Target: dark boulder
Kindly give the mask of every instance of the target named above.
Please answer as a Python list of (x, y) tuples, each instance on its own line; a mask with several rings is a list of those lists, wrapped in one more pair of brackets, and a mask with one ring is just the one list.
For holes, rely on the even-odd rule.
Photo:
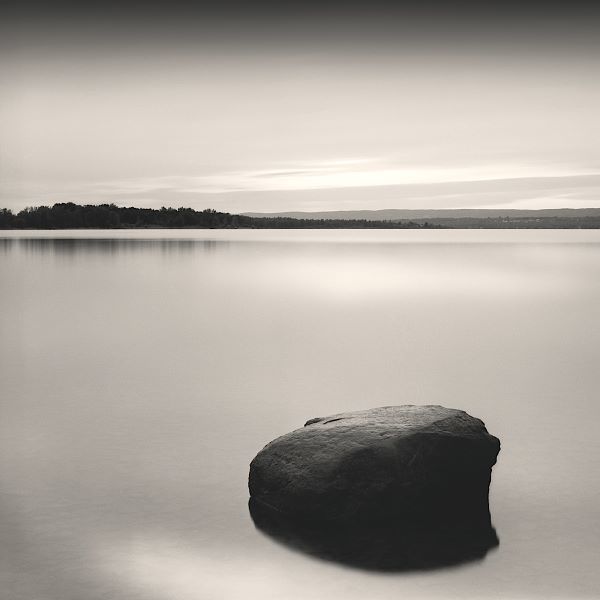
[(488, 493), (492, 468), (500, 448), (499, 440), (487, 432), (483, 422), (462, 411), (438, 406), (416, 406), (408, 405), (378, 408), (312, 419), (303, 427), (276, 439), (259, 452), (250, 465), (249, 487), (252, 500), (264, 509), (289, 518), (311, 522), (388, 522), (393, 517), (395, 526), (402, 522), (418, 528), (420, 522), (428, 525), (468, 522), (489, 525)]

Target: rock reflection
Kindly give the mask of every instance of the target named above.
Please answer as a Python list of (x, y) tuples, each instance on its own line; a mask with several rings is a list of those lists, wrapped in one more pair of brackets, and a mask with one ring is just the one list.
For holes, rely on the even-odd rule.
[(435, 569), (483, 559), (489, 551), (500, 544), (489, 514), (483, 517), (435, 524), (395, 522), (326, 524), (291, 520), (284, 515), (250, 499), (249, 504), (250, 515), (257, 529), (284, 545), (321, 559), (341, 563), (348, 566), (370, 570), (394, 572)]

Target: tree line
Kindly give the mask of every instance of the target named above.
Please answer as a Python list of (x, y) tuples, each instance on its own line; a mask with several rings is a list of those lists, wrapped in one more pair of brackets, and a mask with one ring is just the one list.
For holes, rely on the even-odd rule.
[(252, 217), (222, 212), (211, 209), (197, 211), (191, 208), (163, 208), (158, 209), (127, 207), (120, 207), (113, 204), (91, 205), (81, 205), (73, 203), (58, 203), (51, 206), (30, 207), (15, 213), (8, 209), (0, 209), (0, 229), (120, 229), (143, 228), (209, 228), (214, 229), (237, 228), (282, 229), (316, 228), (320, 229), (339, 228), (399, 229), (436, 227), (428, 223), (418, 223), (411, 221), (385, 221), (330, 219), (299, 219), (288, 217)]

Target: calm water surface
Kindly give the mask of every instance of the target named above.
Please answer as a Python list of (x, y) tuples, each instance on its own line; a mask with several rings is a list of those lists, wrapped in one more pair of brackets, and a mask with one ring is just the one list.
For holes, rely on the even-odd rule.
[[(1, 514), (0, 587), (8, 600), (220, 600), (239, 599), (282, 600), (434, 598), (590, 598), (599, 596), (600, 473), (600, 231), (167, 231), (0, 232), (0, 470)], [(247, 510), (247, 472), (249, 461), (266, 442), (318, 415), (402, 403), (448, 405), (481, 417), (503, 445), (493, 476), (490, 507), (501, 545), (481, 561), (439, 571), (382, 575), (320, 561), (282, 546), (255, 530)]]

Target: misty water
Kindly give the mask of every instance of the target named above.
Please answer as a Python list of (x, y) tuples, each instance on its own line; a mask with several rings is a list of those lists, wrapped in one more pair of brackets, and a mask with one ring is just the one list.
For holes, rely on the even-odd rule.
[[(235, 599), (286, 600), (428, 598), (596, 598), (600, 585), (597, 563), (600, 547), (600, 435), (600, 231), (158, 231), (0, 232), (0, 534), (0, 587), (8, 600), (223, 600)], [(392, 404), (439, 404), (462, 409), (482, 419), (503, 444), (491, 485), (491, 513), (500, 542), (484, 559), (455, 567), (423, 572), (377, 573), (319, 560), (281, 545), (255, 528), (248, 512), (247, 474), (249, 461), (265, 443), (316, 416)]]

